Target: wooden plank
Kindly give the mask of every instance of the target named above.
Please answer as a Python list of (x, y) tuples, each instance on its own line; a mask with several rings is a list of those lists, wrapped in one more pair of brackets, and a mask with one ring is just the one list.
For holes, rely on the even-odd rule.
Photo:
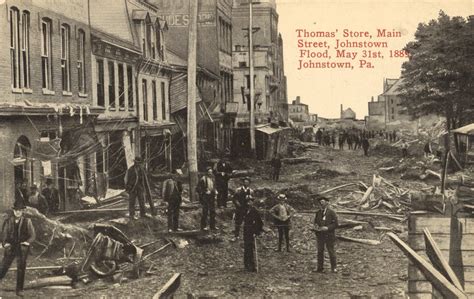
[(172, 298), (175, 292), (176, 292), (180, 285), (181, 281), (181, 273), (175, 273), (168, 281), (153, 297), (153, 299), (157, 299)]
[(414, 251), (404, 242), (396, 235), (390, 232), (386, 234), (403, 252), (409, 259), (413, 263), (422, 271), (425, 276), (433, 285), (436, 289), (442, 293), (444, 297), (451, 298), (467, 298), (464, 292), (458, 289), (452, 284), (428, 262), (419, 255)]
[(441, 252), (430, 233), (428, 229), (425, 228), (424, 231), (426, 250), (427, 255), (435, 268), (453, 283), (455, 287), (462, 290), (463, 288), (458, 278), (453, 271), (447, 261), (443, 256)]
[[(408, 268), (408, 280), (413, 281), (427, 281), (423, 274), (415, 265), (411, 264), (410, 264)], [(474, 282), (474, 267), (468, 267), (464, 268), (464, 281), (467, 282)]]
[[(437, 217), (415, 216), (409, 216), (408, 229), (409, 234), (416, 233), (423, 233), (423, 228), (428, 228), (432, 235), (439, 234), (450, 234), (450, 217)], [(461, 225), (463, 234), (474, 234), (474, 218), (458, 218)]]
[[(424, 241), (424, 236), (421, 234), (412, 234), (408, 236), (408, 242), (414, 251), (421, 250), (425, 250), (426, 247)], [(450, 235), (446, 235), (436, 234), (438, 235), (433, 235), (433, 239), (441, 250), (450, 250)], [(461, 242), (459, 250), (472, 250), (474, 247), (474, 235), (471, 234), (467, 235), (463, 235), (462, 244)]]
[[(456, 250), (455, 252), (451, 252), (452, 254), (455, 253), (459, 256), (460, 254), (460, 259), (455, 261), (450, 261), (449, 263), (451, 267), (473, 267), (474, 265), (474, 261), (473, 257), (474, 255), (474, 251), (466, 251), (468, 250), (460, 251)], [(419, 250), (414, 251), (424, 258), (428, 258), (424, 248)], [(444, 258), (449, 261), (449, 257), (450, 251), (448, 250), (441, 250), (441, 252)]]

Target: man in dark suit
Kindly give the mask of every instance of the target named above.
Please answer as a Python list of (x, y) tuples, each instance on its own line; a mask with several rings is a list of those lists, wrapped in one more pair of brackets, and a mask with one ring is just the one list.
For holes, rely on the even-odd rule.
[(329, 201), (325, 198), (321, 198), (320, 201), (321, 209), (317, 211), (315, 216), (314, 223), (316, 233), (317, 241), (317, 262), (318, 260), (317, 272), (323, 272), (324, 254), (325, 246), (329, 254), (332, 272), (337, 273), (336, 262), (335, 242), (336, 240), (335, 230), (338, 225), (337, 215), (333, 210), (329, 208)]
[(59, 208), (59, 191), (54, 187), (53, 180), (49, 177), (46, 181), (46, 187), (42, 190), (42, 194), (46, 199), (48, 203), (49, 209), (49, 211), (53, 213), (58, 212)]
[(213, 173), (213, 169), (211, 167), (207, 167), (207, 171), (205, 176), (201, 177), (196, 188), (197, 194), (198, 192), (200, 202), (202, 206), (201, 226), (201, 230), (208, 231), (207, 224), (207, 220), (209, 216), (209, 225), (211, 230), (216, 230), (215, 215), (216, 215), (215, 208), (215, 204), (217, 192), (215, 188), (215, 184), (212, 177)]
[(216, 188), (218, 192), (217, 199), (217, 206), (225, 208), (227, 206), (228, 194), (228, 183), (232, 174), (233, 170), (229, 162), (222, 158), (215, 166), (214, 171), (215, 176)]
[(13, 214), (4, 221), (2, 229), (2, 244), (4, 248), (4, 256), (3, 261), (0, 267), (0, 280), (4, 278), (12, 263), (15, 258), (17, 259), (17, 273), (16, 292), (18, 296), (23, 296), (23, 291), (27, 257), (29, 252), (30, 246), (35, 240), (36, 236), (34, 227), (32, 223), (31, 219), (24, 217), (23, 212), (26, 207), (23, 201), (16, 199), (13, 208)]
[(244, 265), (246, 270), (250, 272), (258, 272), (258, 259), (257, 252), (256, 241), (255, 237), (259, 235), (263, 232), (263, 222), (261, 216), (259, 212), (254, 205), (256, 204), (251, 200), (243, 219), (244, 223), (243, 235), (244, 247)]
[(183, 189), (182, 184), (179, 180), (179, 174), (175, 172), (172, 177), (168, 179), (163, 182), (162, 195), (164, 201), (168, 203), (167, 211), (168, 221), (168, 231), (179, 231), (179, 212), (182, 201), (182, 193)]
[(149, 203), (152, 216), (156, 216), (157, 214), (155, 207), (151, 198), (150, 189), (148, 178), (144, 169), (142, 165), (142, 160), (140, 157), (136, 157), (133, 164), (127, 171), (125, 177), (125, 182), (126, 190), (129, 195), (129, 216), (131, 220), (135, 220), (135, 206), (137, 199), (139, 204), (140, 210), (140, 215), (142, 218), (146, 217), (145, 199)]
[(240, 230), (244, 217), (248, 210), (249, 204), (253, 199), (253, 191), (250, 187), (250, 177), (245, 177), (242, 181), (242, 186), (237, 189), (235, 193), (233, 198), (233, 202), (235, 206), (235, 220), (234, 241), (239, 238)]
[(271, 175), (271, 179), (275, 181), (277, 181), (279, 180), (280, 172), (282, 164), (281, 159), (279, 154), (276, 154), (272, 159), (270, 163), (271, 163), (272, 168)]

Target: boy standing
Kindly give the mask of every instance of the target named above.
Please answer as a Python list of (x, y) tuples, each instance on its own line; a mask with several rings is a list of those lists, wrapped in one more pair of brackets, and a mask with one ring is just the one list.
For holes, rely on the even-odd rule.
[(287, 252), (290, 252), (289, 232), (290, 228), (290, 223), (291, 217), (295, 214), (295, 210), (288, 204), (286, 203), (287, 197), (283, 194), (278, 194), (278, 204), (274, 206), (274, 207), (270, 209), (270, 214), (274, 217), (275, 223), (276, 228), (277, 226), (279, 239), (278, 242), (278, 250), (280, 253), (283, 241), (283, 236), (286, 241), (286, 246)]

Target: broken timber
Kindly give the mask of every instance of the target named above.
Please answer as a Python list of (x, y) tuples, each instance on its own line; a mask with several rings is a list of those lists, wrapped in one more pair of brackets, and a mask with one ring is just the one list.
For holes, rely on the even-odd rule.
[(426, 253), (434, 267), (439, 271), (454, 284), (454, 286), (461, 290), (463, 290), (462, 286), (456, 275), (448, 263), (443, 256), (440, 250), (436, 244), (430, 232), (426, 227), (423, 230), (425, 241)]
[(337, 236), (337, 237), (339, 240), (352, 242), (364, 244), (369, 245), (380, 245), (381, 243), (381, 242), (377, 240), (363, 239), (349, 237), (343, 236)]
[(390, 237), (390, 238), (402, 251), (417, 268), (423, 273), (427, 280), (429, 280), (433, 286), (435, 288), (446, 298), (467, 298), (466, 294), (461, 290), (457, 288), (437, 270), (412, 249), (396, 235), (390, 232), (386, 234)]
[(174, 293), (177, 291), (180, 286), (181, 280), (181, 273), (175, 273), (168, 281), (153, 297), (153, 299), (173, 298)]
[(342, 185), (323, 191), (318, 193), (321, 195), (334, 191), (338, 189), (354, 185), (357, 185), (354, 183), (350, 183)]

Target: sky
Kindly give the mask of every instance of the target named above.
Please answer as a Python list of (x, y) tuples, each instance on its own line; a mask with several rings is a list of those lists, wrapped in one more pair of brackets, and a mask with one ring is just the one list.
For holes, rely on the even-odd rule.
[[(340, 104), (345, 109), (349, 107), (355, 111), (358, 119), (363, 119), (368, 113), (368, 103), (372, 96), (377, 100), (377, 96), (383, 92), (383, 78), (398, 78), (401, 73), (401, 66), (406, 58), (389, 58), (389, 50), (400, 50), (410, 41), (414, 40), (414, 34), (419, 23), (424, 23), (437, 18), (440, 10), (444, 11), (450, 16), (461, 16), (466, 17), (473, 14), (473, 0), (397, 0), (393, 1), (383, 0), (276, 0), (279, 17), (279, 30), (283, 38), (285, 71), (288, 81), (288, 102), (294, 100), (297, 96), (301, 96), (301, 101), (309, 105), (310, 113), (316, 113), (321, 117), (336, 118), (340, 116)], [(383, 50), (384, 59), (373, 59), (373, 68), (359, 68), (359, 56), (354, 61), (354, 69), (320, 69), (315, 68), (298, 70), (299, 64), (299, 54), (297, 29), (305, 29), (309, 31), (331, 31), (338, 30), (336, 38), (311, 38), (307, 40), (318, 41), (328, 40), (330, 55), (335, 55), (335, 39), (346, 40), (342, 35), (344, 29), (355, 31), (367, 31), (375, 37), (377, 29), (395, 30), (401, 32), (401, 37), (395, 38), (381, 38), (381, 41), (387, 41), (389, 47)], [(362, 40), (352, 39), (357, 42)]]

